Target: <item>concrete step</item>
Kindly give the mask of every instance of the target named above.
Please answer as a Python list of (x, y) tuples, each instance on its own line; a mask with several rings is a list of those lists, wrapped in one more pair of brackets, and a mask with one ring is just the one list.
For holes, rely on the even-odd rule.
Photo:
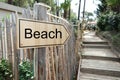
[(104, 44), (83, 44), (83, 47), (86, 48), (112, 48), (108, 45)]
[(106, 61), (100, 60), (95, 60), (87, 59), (83, 59), (82, 62), (81, 68), (81, 72), (86, 73), (95, 74), (102, 75), (111, 76), (120, 77), (120, 63), (118, 62), (112, 61), (108, 61), (104, 60)]
[(120, 62), (120, 58), (111, 57), (107, 57), (97, 56), (92, 56), (86, 55), (82, 55), (82, 59), (87, 59), (98, 60), (102, 60), (115, 61)]
[(114, 53), (109, 49), (105, 49), (101, 48), (103, 49), (99, 48), (101, 49), (97, 48), (85, 48), (83, 49), (82, 58), (85, 59), (92, 59), (101, 60), (105, 60), (116, 61), (120, 62), (120, 57), (119, 59), (115, 53)]
[(113, 53), (111, 49), (97, 48), (84, 48), (83, 50), (83, 54), (82, 55), (94, 56), (107, 57), (112, 57), (117, 58), (117, 55)]
[(103, 40), (100, 38), (96, 36), (90, 36), (92, 35), (88, 36), (87, 35), (83, 37), (83, 41), (88, 42), (105, 42), (105, 40)]
[(99, 41), (95, 42), (91, 41), (93, 42), (89, 41), (83, 41), (83, 44), (108, 44), (108, 42), (106, 41)]
[(120, 78), (119, 77), (107, 76), (101, 75), (91, 74), (85, 73), (81, 73), (80, 76), (80, 80), (120, 80)]

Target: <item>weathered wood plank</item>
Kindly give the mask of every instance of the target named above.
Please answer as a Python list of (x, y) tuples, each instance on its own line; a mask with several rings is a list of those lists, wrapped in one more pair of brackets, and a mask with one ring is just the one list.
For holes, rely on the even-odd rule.
[(48, 48), (50, 49), (50, 53), (49, 53), (51, 57), (51, 65), (52, 69), (51, 67), (52, 73), (51, 71), (52, 75), (51, 78), (52, 76), (52, 80), (56, 80), (55, 71), (54, 60), (54, 56), (53, 47)]
[(12, 62), (12, 54), (11, 51), (12, 53), (11, 49), (12, 51), (11, 46), (11, 38), (10, 29), (11, 27), (10, 18), (6, 18), (6, 31), (7, 43), (7, 50), (8, 54), (7, 52), (8, 56), (8, 59), (11, 64)]
[(15, 15), (13, 12), (12, 17), (12, 28), (11, 26), (12, 30), (11, 35), (12, 35), (11, 39), (12, 37), (13, 49), (11, 49), (15, 51), (12, 51), (13, 55), (13, 70), (14, 76), (14, 80), (19, 80), (19, 75), (18, 68), (18, 64), (19, 60), (18, 62), (19, 58), (19, 55), (18, 57), (19, 51), (17, 48), (17, 44), (16, 46), (17, 42), (17, 36), (16, 38), (17, 34), (17, 30), (16, 32), (17, 24), (16, 26), (17, 21), (16, 23), (17, 19), (17, 12)]
[(2, 23), (0, 21), (0, 60), (3, 56), (2, 45)]

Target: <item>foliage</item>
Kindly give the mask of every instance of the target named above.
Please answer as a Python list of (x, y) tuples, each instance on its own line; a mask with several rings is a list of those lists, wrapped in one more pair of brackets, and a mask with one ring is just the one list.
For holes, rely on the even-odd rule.
[(87, 22), (90, 21), (94, 20), (92, 19), (93, 15), (93, 13), (85, 11), (85, 14), (84, 14)]
[(120, 5), (120, 0), (100, 0), (101, 4), (98, 5), (97, 13), (98, 17), (98, 23), (97, 24), (100, 30), (104, 31), (108, 30), (106, 31), (114, 31), (119, 32), (120, 30), (120, 7), (119, 3)]
[(103, 14), (99, 17), (98, 22), (97, 24), (100, 30), (103, 31), (107, 30), (108, 31), (115, 31), (119, 32), (120, 30), (120, 14), (116, 14), (115, 12), (110, 12), (106, 14)]
[(64, 3), (61, 3), (61, 7), (65, 10), (67, 10), (69, 8), (70, 4), (70, 0), (65, 0)]
[[(19, 76), (20, 74), (19, 80), (33, 80), (34, 79), (32, 70), (32, 66), (31, 68), (32, 64), (31, 63), (27, 61), (23, 61), (20, 65), (19, 63)], [(7, 60), (3, 59), (2, 58), (0, 65), (0, 80), (12, 80), (13, 78), (12, 69), (11, 71), (11, 66)]]
[(71, 9), (71, 15), (70, 20), (74, 23), (72, 24), (76, 24), (77, 18), (76, 13), (74, 13)]
[[(67, 18), (68, 14), (68, 9), (69, 9), (71, 4), (71, 0), (65, 0), (64, 3), (61, 3), (61, 7), (64, 11), (64, 18)], [(70, 15), (69, 14), (69, 16), (70, 16)]]
[(120, 4), (120, 0), (106, 0), (107, 4), (111, 6), (115, 6)]
[(98, 0), (102, 3), (100, 4), (98, 4), (97, 15), (98, 16), (102, 14), (110, 11), (110, 10), (115, 12), (120, 13), (120, 0)]
[(19, 80), (33, 80), (34, 78), (32, 70), (32, 66), (31, 68), (32, 64), (31, 63), (27, 61), (23, 61), (20, 65), (19, 63), (19, 73), (20, 75)]
[(99, 18), (98, 22), (97, 23), (98, 28), (102, 31), (105, 31), (106, 21), (107, 23), (106, 19), (108, 18), (104, 15), (101, 15)]
[(113, 11), (119, 13), (120, 13), (120, 0), (106, 0), (108, 7), (109, 8)]
[(119, 3), (120, 5), (120, 0), (98, 0), (102, 3), (100, 4), (98, 4), (97, 14), (98, 16), (102, 13), (104, 13), (111, 10), (115, 12), (120, 13), (120, 7)]
[(12, 80), (13, 76), (12, 71), (10, 65), (7, 60), (3, 59), (2, 58), (0, 65), (0, 80)]
[(93, 16), (93, 13), (85, 11), (85, 15), (88, 19), (90, 16)]
[(102, 3), (100, 4), (98, 4), (97, 13), (96, 11), (97, 16), (99, 16), (107, 11), (107, 4), (105, 0), (98, 0)]

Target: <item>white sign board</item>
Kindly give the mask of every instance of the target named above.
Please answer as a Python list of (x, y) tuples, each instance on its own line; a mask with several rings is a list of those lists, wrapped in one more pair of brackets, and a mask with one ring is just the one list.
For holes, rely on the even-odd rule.
[(42, 46), (46, 46), (59, 45), (63, 45), (69, 37), (70, 36), (68, 31), (64, 25), (60, 24), (53, 23), (47, 22), (42, 22), (34, 20), (20, 19), (18, 19), (18, 29), (17, 27), (18, 35), (18, 48), (33, 48)]

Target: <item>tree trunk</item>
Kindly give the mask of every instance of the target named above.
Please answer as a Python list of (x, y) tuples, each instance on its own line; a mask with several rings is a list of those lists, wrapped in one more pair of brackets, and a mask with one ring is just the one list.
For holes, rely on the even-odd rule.
[(69, 6), (69, 21), (71, 17), (71, 6)]
[(64, 10), (64, 18), (67, 19), (67, 10)]

